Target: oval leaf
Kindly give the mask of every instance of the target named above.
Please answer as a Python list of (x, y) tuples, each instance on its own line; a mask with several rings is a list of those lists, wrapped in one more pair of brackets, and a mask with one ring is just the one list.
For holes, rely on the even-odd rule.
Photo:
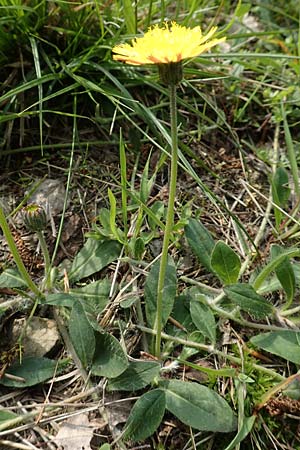
[(131, 391), (135, 391), (143, 388), (151, 383), (159, 375), (160, 369), (160, 364), (156, 362), (150, 361), (131, 361), (127, 369), (119, 376), (109, 381), (107, 386), (110, 391), (118, 390)]
[(25, 282), (17, 270), (13, 268), (8, 268), (2, 272), (0, 276), (0, 287), (3, 288), (12, 288), (26, 286)]
[(93, 329), (90, 323), (87, 318), (83, 307), (79, 301), (74, 303), (71, 313), (69, 323), (69, 331), (71, 340), (75, 350), (85, 369), (92, 361), (95, 349), (95, 337)]
[(226, 284), (232, 284), (237, 282), (239, 276), (241, 265), (240, 259), (238, 255), (225, 243), (221, 241), (218, 241), (215, 246), (212, 253), (211, 258), (211, 266), (221, 281)]
[(100, 241), (90, 238), (86, 242), (84, 246), (76, 256), (74, 259), (69, 276), (72, 281), (76, 281), (89, 276), (100, 271), (106, 266), (119, 257), (121, 248), (121, 244), (116, 241), (111, 240), (109, 241)]
[(190, 219), (187, 224), (185, 228), (185, 235), (189, 245), (203, 266), (212, 273), (211, 262), (211, 255), (213, 251), (215, 244), (213, 237), (211, 235), (201, 222), (195, 219)]
[(116, 377), (126, 370), (128, 363), (127, 357), (122, 348), (118, 340), (113, 336), (108, 333), (103, 333), (95, 332), (96, 342), (96, 346), (91, 371), (94, 375), (103, 376), (110, 378)]
[(225, 287), (224, 291), (230, 300), (237, 305), (243, 310), (247, 312), (257, 318), (263, 318), (267, 315), (272, 314), (273, 310), (273, 306), (263, 297), (257, 293), (251, 285), (244, 283), (240, 283)]
[(293, 331), (289, 330), (284, 330), (280, 331), (276, 331), (267, 333), (263, 333), (253, 337), (250, 340), (253, 344), (262, 349), (283, 358), (296, 364), (300, 364), (300, 332)]
[(216, 341), (216, 327), (214, 315), (208, 305), (201, 301), (204, 296), (200, 294), (191, 299), (190, 306), (190, 311), (193, 322), (199, 331), (213, 343), (217, 342)]
[(284, 207), (286, 204), (289, 198), (290, 194), (289, 181), (289, 177), (288, 173), (286, 169), (282, 167), (278, 167), (273, 177), (272, 182), (272, 192), (274, 203), (279, 206)]
[(202, 431), (225, 432), (230, 432), (235, 430), (237, 426), (237, 420), (231, 409), (225, 400), (215, 392), (205, 386), (195, 383), (175, 380), (163, 383), (166, 395), (166, 408), (187, 425)]
[(289, 176), (287, 171), (282, 167), (278, 167), (275, 173), (271, 182), (272, 189), (272, 193), (274, 205), (274, 213), (275, 218), (276, 228), (279, 229), (281, 223), (284, 216), (282, 212), (275, 206), (276, 205), (281, 206), (279, 207), (284, 208), (288, 200), (290, 195), (289, 180)]
[(282, 287), (286, 294), (288, 304), (292, 303), (295, 294), (296, 282), (295, 275), (290, 261), (287, 257), (283, 261), (275, 270), (276, 275)]
[[(295, 293), (296, 283), (296, 279), (294, 271), (290, 259), (286, 257), (282, 262), (282, 263), (277, 266), (275, 270), (276, 275), (282, 287), (286, 294), (287, 298), (287, 304), (289, 304), (293, 301)], [(276, 257), (284, 251), (280, 246), (276, 245), (272, 245), (271, 250), (271, 254), (272, 258)]]
[(160, 389), (156, 389), (148, 392), (139, 398), (132, 409), (127, 422), (125, 432), (125, 439), (131, 438), (134, 441), (140, 441), (145, 439), (153, 434), (161, 423), (165, 410), (165, 393)]
[(6, 386), (22, 388), (32, 386), (43, 382), (49, 379), (53, 376), (57, 369), (57, 361), (46, 358), (40, 357), (24, 357), (20, 365), (20, 362), (15, 363), (7, 369), (7, 373), (23, 379), (25, 381), (11, 379), (4, 377), (0, 379), (0, 384)]
[[(156, 317), (157, 303), (157, 290), (159, 273), (160, 263), (160, 259), (153, 264), (145, 284), (145, 296), (146, 316), (149, 326), (154, 327)], [(163, 296), (162, 327), (166, 323), (172, 311), (176, 293), (177, 285), (176, 268), (173, 260), (169, 255), (166, 270), (163, 294)]]
[(181, 336), (186, 338), (186, 332), (191, 332), (196, 330), (195, 326), (192, 320), (190, 312), (190, 308), (191, 296), (189, 295), (180, 295), (175, 298), (172, 314), (172, 318), (176, 321), (181, 324), (182, 328), (179, 328), (170, 322), (169, 321), (166, 327), (167, 333), (173, 336)]

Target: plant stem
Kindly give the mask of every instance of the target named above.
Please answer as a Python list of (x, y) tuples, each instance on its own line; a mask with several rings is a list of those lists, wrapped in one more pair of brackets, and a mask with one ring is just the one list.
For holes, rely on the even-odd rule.
[(24, 265), (19, 253), (13, 237), (10, 230), (5, 216), (2, 208), (0, 205), (0, 225), (1, 227), (8, 246), (15, 262), (21, 276), (29, 288), (34, 294), (38, 296), (42, 295), (40, 291), (36, 285), (31, 278), (29, 274)]
[[(194, 348), (205, 351), (209, 353), (223, 358), (233, 362), (239, 365), (243, 364), (241, 358), (234, 356), (216, 349), (211, 345), (207, 345), (169, 335), (165, 333), (161, 333), (161, 337), (165, 340), (174, 342), (185, 346)], [(286, 378), (271, 369), (254, 363), (251, 363), (251, 368), (268, 375), (275, 379), (282, 380)], [(135, 326), (142, 331), (147, 333), (151, 335), (155, 335), (156, 331), (146, 327), (138, 325)]]
[(44, 271), (45, 275), (45, 285), (49, 288), (50, 288), (49, 281), (51, 266), (51, 262), (49, 253), (46, 241), (44, 236), (43, 231), (38, 231), (37, 234), (41, 248), (44, 260), (45, 267)]
[(162, 323), (162, 318), (163, 296), (166, 270), (168, 259), (168, 249), (174, 222), (174, 210), (176, 191), (178, 156), (177, 120), (176, 99), (176, 85), (172, 83), (169, 86), (170, 106), (171, 128), (171, 168), (169, 188), (169, 198), (167, 211), (167, 215), (160, 264), (157, 293), (157, 306), (155, 326), (156, 330), (155, 353), (156, 357), (160, 359)]

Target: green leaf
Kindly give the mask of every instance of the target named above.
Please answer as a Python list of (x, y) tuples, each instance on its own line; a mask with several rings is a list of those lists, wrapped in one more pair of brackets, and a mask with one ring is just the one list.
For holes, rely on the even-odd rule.
[[(290, 194), (290, 190), (288, 186), (289, 180), (287, 171), (282, 167), (278, 167), (275, 173), (271, 182), (272, 190), (272, 195), (274, 204), (279, 206), (283, 208), (287, 202)], [(274, 206), (274, 213), (276, 226), (277, 230), (279, 230), (282, 219), (284, 216), (280, 210)]]
[(120, 256), (121, 245), (116, 241), (99, 241), (90, 238), (86, 242), (84, 246), (76, 256), (74, 259), (69, 276), (69, 277), (73, 282), (89, 276), (100, 271), (109, 264)]
[(233, 450), (238, 444), (244, 440), (246, 436), (250, 433), (253, 427), (257, 417), (255, 416), (252, 416), (248, 417), (244, 417), (242, 425), (239, 431), (235, 437), (232, 441), (226, 448), (225, 450)]
[[(150, 208), (155, 217), (160, 220), (163, 216), (165, 207), (163, 202), (161, 201), (156, 201)], [(149, 226), (153, 232), (157, 227), (157, 219), (155, 222), (151, 216), (149, 216), (148, 219)]]
[(91, 302), (97, 306), (98, 312), (100, 312), (106, 307), (111, 287), (111, 281), (106, 278), (105, 279), (99, 280), (88, 284), (80, 288), (73, 288), (69, 291), (72, 296), (78, 299), (80, 299), (84, 302)]
[(135, 23), (136, 21), (134, 9), (131, 1), (129, 0), (122, 0), (123, 8), (123, 16), (125, 21), (126, 27), (126, 31), (128, 35), (135, 35), (136, 33), (136, 27)]
[(288, 173), (286, 169), (282, 167), (278, 167), (273, 177), (272, 182), (272, 190), (273, 200), (278, 206), (283, 207), (285, 206), (289, 198), (290, 194), (289, 181), (289, 177)]
[[(184, 336), (188, 341), (196, 343), (203, 344), (205, 343), (205, 338), (201, 332), (197, 330), (196, 330), (187, 335)], [(199, 353), (199, 350), (193, 347), (189, 347), (185, 345), (182, 350), (179, 358), (184, 360), (188, 359), (194, 355)]]
[(186, 332), (193, 332), (196, 328), (192, 320), (190, 312), (190, 306), (191, 296), (187, 295), (180, 295), (175, 298), (175, 300), (171, 316), (175, 320), (182, 325), (182, 326), (186, 331), (174, 325), (169, 321), (166, 325), (166, 332), (174, 336), (186, 338)]
[(100, 450), (111, 450), (111, 446), (107, 443), (106, 443), (102, 445), (101, 446), (99, 449)]
[(110, 391), (118, 390), (129, 391), (135, 391), (143, 388), (151, 383), (159, 375), (160, 369), (160, 364), (156, 362), (150, 361), (131, 361), (129, 365), (125, 371), (119, 376), (109, 381), (107, 386)]
[(212, 236), (201, 222), (195, 219), (190, 219), (188, 223), (185, 228), (185, 235), (189, 245), (203, 266), (212, 273), (211, 262), (211, 257), (215, 244), (214, 240)]
[[(294, 298), (296, 285), (296, 279), (292, 264), (287, 256), (282, 262), (282, 263), (277, 266), (275, 270), (276, 275), (280, 283), (286, 294), (287, 298), (287, 305), (291, 304)], [(271, 248), (271, 254), (272, 258), (276, 257), (285, 251), (279, 246), (275, 244)]]
[(98, 316), (103, 310), (106, 306), (109, 300), (109, 295), (111, 287), (111, 281), (107, 279), (103, 279), (92, 283), (90, 283), (83, 287), (82, 288), (70, 289), (70, 294), (78, 301), (82, 304), (88, 320), (95, 329), (99, 331)]
[(8, 268), (2, 272), (0, 276), (0, 287), (3, 288), (13, 288), (26, 286), (26, 284), (21, 276), (17, 270), (13, 268)]
[(298, 248), (293, 248), (291, 247), (286, 250), (281, 249), (283, 250), (282, 251), (277, 257), (275, 257), (264, 266), (252, 282), (253, 286), (256, 290), (260, 289), (260, 288), (273, 271), (275, 271), (278, 266), (284, 261), (286, 257), (290, 259), (291, 258), (298, 257), (300, 256), (300, 252)]
[(140, 297), (139, 295), (132, 292), (132, 295), (129, 295), (124, 298), (124, 300), (121, 300), (120, 304), (121, 308), (125, 308), (123, 309), (129, 308), (138, 301), (140, 301)]
[(75, 302), (72, 309), (69, 322), (69, 331), (71, 340), (75, 350), (85, 369), (92, 361), (95, 350), (95, 340), (94, 331), (90, 323), (87, 318), (83, 307), (80, 302)]
[(237, 305), (243, 310), (247, 312), (257, 318), (264, 318), (265, 316), (273, 313), (273, 306), (263, 297), (257, 293), (251, 285), (244, 283), (240, 283), (225, 287), (224, 291), (230, 300)]
[(20, 416), (10, 411), (2, 410), (1, 408), (0, 413), (0, 432), (5, 430), (10, 429), (22, 421), (22, 416)]
[(0, 423), (2, 426), (4, 422), (9, 421), (18, 417), (17, 414), (14, 413), (10, 411), (0, 410)]
[(49, 379), (53, 376), (56, 371), (57, 367), (57, 361), (46, 358), (40, 357), (24, 357), (21, 363), (17, 362), (12, 365), (7, 369), (7, 373), (23, 379), (25, 381), (11, 379), (4, 377), (0, 380), (0, 384), (11, 387), (22, 388), (32, 386), (43, 382)]
[(177, 417), (185, 424), (202, 431), (224, 432), (230, 432), (235, 430), (237, 426), (237, 422), (232, 410), (224, 399), (215, 392), (205, 386), (195, 383), (175, 380), (163, 381), (161, 386), (165, 388), (166, 400), (166, 408)]
[(110, 204), (110, 227), (112, 234), (116, 240), (122, 243), (123, 243), (124, 239), (123, 232), (122, 234), (121, 230), (117, 228), (116, 223), (116, 215), (117, 211), (116, 202), (116, 198), (111, 190), (111, 189), (108, 188), (108, 196)]
[(216, 327), (214, 315), (209, 307), (205, 302), (203, 294), (199, 294), (194, 296), (191, 300), (190, 305), (190, 311), (193, 322), (199, 331), (213, 343), (217, 342), (216, 341)]
[(48, 294), (43, 302), (48, 305), (53, 305), (63, 307), (68, 307), (72, 308), (73, 305), (76, 300), (75, 297), (68, 293), (57, 293), (53, 294)]
[(215, 246), (212, 253), (211, 258), (211, 266), (212, 268), (223, 283), (228, 284), (232, 284), (237, 282), (241, 268), (241, 264), (239, 256), (225, 243), (221, 241), (218, 241)]
[(162, 421), (165, 410), (165, 404), (166, 404), (164, 391), (160, 389), (156, 389), (148, 392), (139, 398), (133, 407), (128, 419), (125, 430), (125, 439), (131, 438), (134, 441), (141, 441), (152, 435), (156, 430)]
[[(146, 281), (145, 286), (145, 293), (146, 315), (147, 321), (149, 326), (153, 327), (155, 322), (156, 317), (157, 301), (157, 291), (159, 272), (160, 264), (160, 260), (157, 260), (152, 266)], [(173, 259), (168, 255), (168, 261), (166, 269), (164, 289), (163, 292), (163, 300), (162, 323), (162, 327), (166, 323), (172, 311), (176, 293), (177, 285), (176, 268)]]
[(133, 249), (134, 258), (138, 260), (143, 258), (142, 257), (142, 256), (145, 250), (145, 243), (143, 238), (139, 236), (134, 242), (134, 251)]
[(296, 378), (288, 384), (286, 388), (282, 389), (282, 391), (283, 395), (298, 401), (300, 400), (300, 380), (299, 380)]
[(113, 336), (108, 333), (104, 333), (96, 332), (95, 334), (96, 340), (96, 344), (93, 362), (92, 364), (91, 371), (94, 375), (104, 376), (108, 378), (112, 378), (117, 377), (127, 369), (128, 363), (127, 357), (122, 348), (118, 340)]
[(151, 158), (151, 154), (150, 152), (142, 174), (140, 184), (140, 199), (142, 203), (147, 203), (150, 193), (154, 183), (155, 175), (154, 175), (149, 179), (148, 180), (149, 172), (149, 166)]
[(208, 375), (210, 379), (215, 379), (218, 377), (228, 377), (233, 378), (236, 374), (236, 370), (232, 368), (211, 369), (211, 368), (199, 365), (199, 364), (192, 363), (183, 359), (181, 355), (179, 361), (186, 366), (193, 368), (194, 370), (202, 372)]
[[(110, 226), (110, 213), (109, 209), (105, 208), (101, 208), (97, 217), (97, 218), (102, 226), (101, 233), (103, 233), (103, 235), (108, 237), (108, 236), (112, 237), (112, 234)], [(98, 232), (98, 227), (96, 229)]]
[(80, 302), (86, 314), (88, 319), (93, 326), (95, 325), (95, 329), (99, 331), (99, 326), (97, 321), (97, 317), (103, 310), (106, 306), (109, 300), (109, 294), (111, 286), (111, 282), (107, 279), (103, 279), (90, 283), (83, 287), (70, 289), (69, 293), (58, 293), (46, 295), (45, 304), (68, 307), (72, 308), (74, 304)]
[(300, 332), (293, 331), (289, 330), (284, 330), (280, 331), (276, 331), (267, 333), (263, 333), (253, 337), (250, 340), (254, 345), (264, 350), (281, 357), (296, 364), (300, 364)]

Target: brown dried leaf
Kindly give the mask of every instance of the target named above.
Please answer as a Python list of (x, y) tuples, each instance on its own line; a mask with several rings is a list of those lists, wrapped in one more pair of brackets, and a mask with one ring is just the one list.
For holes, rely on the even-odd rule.
[(54, 440), (55, 444), (62, 450), (92, 450), (90, 445), (93, 435), (94, 426), (89, 421), (88, 415), (84, 413), (81, 413), (70, 418), (62, 423), (58, 432)]

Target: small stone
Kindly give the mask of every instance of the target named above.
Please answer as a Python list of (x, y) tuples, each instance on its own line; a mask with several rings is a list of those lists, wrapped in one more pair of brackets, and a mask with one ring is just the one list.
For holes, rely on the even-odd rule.
[(66, 190), (64, 184), (61, 180), (55, 179), (45, 179), (31, 196), (28, 200), (28, 203), (36, 203), (37, 205), (42, 206), (45, 210), (49, 220), (51, 214), (53, 218), (62, 212), (65, 199)]
[[(23, 350), (23, 356), (29, 356), (42, 357), (49, 353), (58, 344), (60, 337), (56, 323), (54, 320), (33, 316), (30, 320), (26, 328), (26, 331), (21, 343)], [(12, 330), (12, 337), (14, 342), (17, 341), (22, 331), (26, 325), (26, 318), (15, 319)]]

